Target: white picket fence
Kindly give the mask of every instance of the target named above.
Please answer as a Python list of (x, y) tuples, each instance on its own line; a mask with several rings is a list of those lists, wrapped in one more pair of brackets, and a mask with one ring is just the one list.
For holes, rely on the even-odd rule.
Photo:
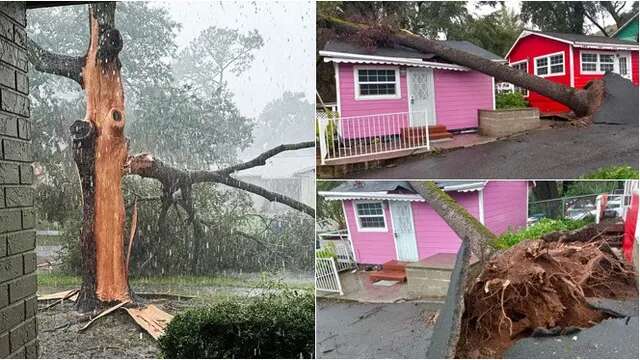
[(369, 155), (388, 153), (423, 148), (429, 150), (430, 146), (429, 138), (428, 115), (426, 111), (419, 112), (406, 112), (347, 117), (338, 117), (322, 112), (317, 112), (316, 117), (318, 123), (319, 137), (320, 159), (323, 165), (329, 160), (363, 157)]
[(315, 277), (316, 291), (336, 292), (342, 295), (344, 294), (342, 288), (336, 264), (335, 259), (331, 257), (329, 258), (315, 258)]

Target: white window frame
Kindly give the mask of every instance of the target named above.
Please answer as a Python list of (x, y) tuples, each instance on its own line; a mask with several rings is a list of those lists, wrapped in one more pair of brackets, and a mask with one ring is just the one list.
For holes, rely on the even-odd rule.
[[(354, 66), (354, 92), (356, 100), (375, 100), (396, 99), (400, 99), (401, 97), (400, 74), (399, 67), (395, 66)], [(359, 70), (395, 70), (395, 86), (396, 94), (392, 95), (360, 95), (360, 85), (359, 78), (358, 74)]]
[[(612, 72), (616, 72), (617, 65), (616, 62), (618, 59), (617, 52), (604, 51), (582, 50), (580, 52), (580, 70), (581, 74), (590, 75), (602, 75), (606, 73), (600, 70), (600, 55), (612, 55), (614, 60), (613, 61), (613, 68)], [(596, 63), (596, 71), (583, 71), (582, 66), (583, 62), (582, 61), (582, 53), (589, 54), (593, 54), (597, 56)], [(626, 69), (629, 70), (629, 65)]]
[[(513, 67), (513, 65), (518, 65), (522, 63), (525, 63), (526, 65), (526, 69), (525, 71), (528, 75), (528, 66), (529, 64), (528, 59), (523, 59), (525, 60), (521, 60), (510, 63), (509, 64), (510, 67)], [(527, 89), (521, 88), (525, 90), (526, 90), (526, 94), (523, 94), (523, 98), (524, 96), (525, 98), (529, 96), (529, 90)], [(515, 93), (517, 87), (516, 85), (512, 85), (514, 86), (514, 91)]]
[[(533, 58), (534, 74), (537, 76), (541, 77), (562, 76), (566, 74), (566, 65), (567, 67), (566, 61), (565, 54), (564, 50), (559, 52), (547, 54)], [(562, 55), (562, 69), (563, 69), (561, 73), (551, 73), (551, 66), (550, 58), (557, 55)], [(549, 73), (540, 75), (538, 72), (537, 59), (547, 58), (547, 64), (546, 66)], [(555, 67), (560, 64), (554, 64)]]
[[(359, 232), (388, 232), (388, 226), (386, 216), (385, 206), (384, 201), (370, 200), (357, 200), (353, 202), (353, 208), (355, 219), (356, 225)], [(360, 220), (361, 215), (358, 214), (358, 210), (357, 205), (365, 203), (377, 203), (381, 205), (383, 221), (384, 221), (384, 228), (366, 228), (361, 227)], [(364, 215), (364, 217), (378, 217), (381, 215)]]

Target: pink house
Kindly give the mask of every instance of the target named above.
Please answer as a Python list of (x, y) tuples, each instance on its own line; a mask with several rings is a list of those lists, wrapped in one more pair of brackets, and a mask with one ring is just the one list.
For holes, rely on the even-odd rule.
[[(446, 61), (433, 54), (421, 53), (407, 47), (367, 49), (342, 41), (330, 41), (319, 53), (325, 61), (333, 63), (335, 72), (337, 108), (341, 121), (338, 131), (342, 139), (402, 135), (402, 128), (429, 126), (431, 140), (451, 136), (446, 131), (460, 131), (478, 128), (478, 109), (495, 109), (494, 81), (492, 77)], [(447, 45), (498, 62), (506, 62), (502, 58), (466, 41), (445, 41)]]
[[(411, 186), (407, 181), (352, 181), (343, 183), (332, 190), (318, 193), (328, 200), (342, 201), (349, 237), (356, 262), (362, 264), (382, 264), (390, 260), (407, 261), (416, 261), (441, 253), (457, 253), (461, 241), (453, 231)], [(528, 181), (437, 181), (438, 185), (495, 234), (500, 234), (509, 229), (518, 229), (526, 226), (528, 213)]]

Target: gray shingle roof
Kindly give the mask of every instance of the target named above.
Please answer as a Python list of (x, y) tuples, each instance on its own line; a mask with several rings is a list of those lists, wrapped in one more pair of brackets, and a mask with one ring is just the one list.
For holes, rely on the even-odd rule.
[[(399, 193), (416, 193), (408, 181), (345, 181), (329, 191), (334, 192), (345, 192), (349, 193), (352, 192), (359, 193), (376, 192)], [(484, 182), (474, 181), (436, 181), (436, 184), (441, 188), (446, 188), (454, 186), (466, 185), (475, 186), (482, 184)]]
[[(427, 60), (434, 58), (437, 55), (429, 53), (423, 53), (411, 48), (401, 46), (384, 48), (380, 47), (375, 49), (368, 49), (358, 45), (349, 42), (336, 40), (330, 40), (325, 44), (324, 51), (342, 52), (355, 54), (392, 57), (413, 58)], [(440, 41), (453, 48), (471, 53), (489, 60), (504, 60), (503, 58), (480, 47), (467, 41), (458, 41), (446, 40), (448, 41)]]
[(585, 42), (605, 44), (630, 45), (638, 45), (634, 41), (623, 40), (615, 38), (611, 38), (603, 36), (563, 33), (543, 31), (527, 30), (527, 31), (538, 34), (545, 35), (564, 40), (572, 42)]

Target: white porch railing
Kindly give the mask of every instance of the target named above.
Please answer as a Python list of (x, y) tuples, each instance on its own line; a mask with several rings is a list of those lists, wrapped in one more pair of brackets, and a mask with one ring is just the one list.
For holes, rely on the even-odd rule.
[(382, 154), (415, 149), (430, 149), (428, 116), (426, 111), (421, 111), (346, 117), (339, 117), (331, 113), (317, 112), (318, 134), (321, 161), (323, 165), (329, 160), (363, 157), (370, 155)]
[(316, 291), (336, 292), (342, 295), (344, 294), (342, 288), (334, 258), (330, 257), (331, 258), (315, 258), (315, 279)]

